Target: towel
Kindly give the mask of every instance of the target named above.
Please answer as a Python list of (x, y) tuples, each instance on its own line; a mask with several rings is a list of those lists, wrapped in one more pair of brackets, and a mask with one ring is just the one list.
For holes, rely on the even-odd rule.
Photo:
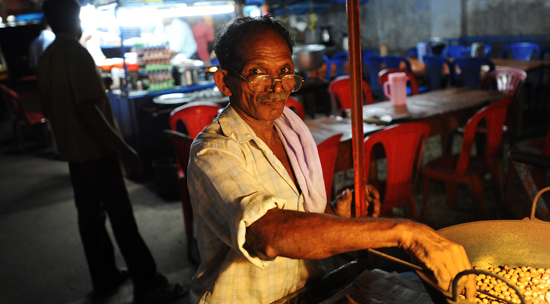
[(301, 189), (304, 196), (304, 209), (308, 212), (324, 213), (327, 202), (323, 173), (317, 147), (309, 130), (300, 117), (294, 113), (291, 109), (285, 107), (283, 114), (279, 119), (275, 120), (275, 124), (283, 136), (282, 141), (288, 155), (296, 177), (297, 182)]

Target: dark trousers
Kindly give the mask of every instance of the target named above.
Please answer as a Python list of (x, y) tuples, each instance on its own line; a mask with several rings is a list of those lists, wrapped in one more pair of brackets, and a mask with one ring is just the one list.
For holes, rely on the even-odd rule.
[(105, 225), (106, 215), (108, 215), (117, 244), (127, 265), (134, 287), (134, 293), (146, 292), (166, 282), (166, 278), (156, 272), (156, 264), (147, 246), (140, 235), (134, 216), (130, 200), (125, 186), (117, 153), (113, 152), (94, 160), (85, 162), (69, 162), (69, 167), (74, 194), (75, 203), (77, 208), (79, 229), (94, 289), (97, 291), (113, 285), (120, 277), (119, 271), (116, 265), (113, 246)]

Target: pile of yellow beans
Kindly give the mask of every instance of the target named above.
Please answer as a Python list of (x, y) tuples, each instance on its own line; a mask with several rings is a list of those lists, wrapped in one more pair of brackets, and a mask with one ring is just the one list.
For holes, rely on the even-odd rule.
[[(490, 267), (487, 269), (482, 269), (478, 267), (473, 268), (489, 271), (507, 279), (510, 283), (515, 284), (527, 303), (538, 304), (550, 304), (550, 269), (527, 267), (523, 267), (511, 268), (507, 266), (500, 267)], [(488, 295), (478, 292), (481, 290), (506, 300), (510, 303), (521, 303), (516, 291), (504, 282), (496, 278), (482, 274), (476, 275), (477, 293), (475, 303), (484, 303), (495, 304), (506, 303)]]

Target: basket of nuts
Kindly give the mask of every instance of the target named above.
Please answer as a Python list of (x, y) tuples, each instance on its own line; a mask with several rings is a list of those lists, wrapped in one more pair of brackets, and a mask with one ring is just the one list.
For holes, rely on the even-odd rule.
[[(489, 303), (493, 304), (504, 303), (527, 303), (537, 304), (550, 303), (550, 223), (536, 219), (533, 214), (538, 199), (543, 192), (550, 190), (550, 186), (541, 190), (534, 199), (531, 217), (520, 220), (501, 220), (470, 222), (444, 228), (438, 231), (443, 236), (463, 246), (474, 269), (459, 273), (454, 279), (452, 300), (446, 298), (447, 303), (472, 303), (457, 294), (457, 282), (462, 276), (476, 274), (477, 290), (476, 303)], [(442, 296), (440, 299), (434, 302), (441, 303)], [(432, 290), (429, 294), (434, 298)]]

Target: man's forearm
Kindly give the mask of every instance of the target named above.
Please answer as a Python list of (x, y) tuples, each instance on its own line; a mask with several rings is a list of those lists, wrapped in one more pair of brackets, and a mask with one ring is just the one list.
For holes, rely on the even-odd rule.
[(276, 209), (272, 209), (261, 218), (247, 228), (247, 243), (264, 255), (270, 257), (281, 256), (298, 259), (321, 259), (340, 253), (371, 248), (391, 247), (398, 246), (407, 232), (407, 227), (411, 225), (418, 225), (406, 220), (361, 218), (350, 219), (326, 214), (310, 213)]

